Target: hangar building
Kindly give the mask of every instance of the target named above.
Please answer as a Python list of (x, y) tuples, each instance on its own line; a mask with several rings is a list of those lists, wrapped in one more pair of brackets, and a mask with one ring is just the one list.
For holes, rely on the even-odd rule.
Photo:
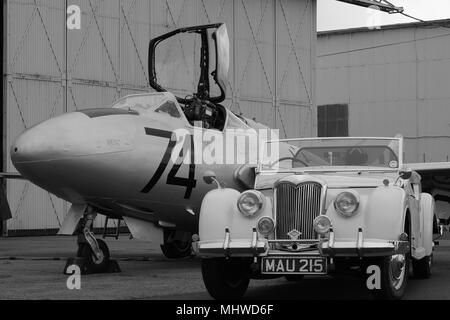
[[(272, 127), (279, 128), (282, 136), (294, 137), (316, 135), (315, 83), (316, 0), (80, 0), (4, 0), (3, 15), (2, 126), (2, 163), (3, 171), (15, 171), (9, 156), (10, 145), (21, 132), (42, 121), (60, 114), (85, 108), (107, 106), (124, 95), (149, 91), (147, 65), (147, 49), (151, 38), (183, 26), (225, 22), (230, 36), (231, 55), (227, 106), (237, 113), (242, 113)], [(36, 234), (52, 233), (59, 228), (68, 209), (67, 203), (25, 181), (7, 181), (6, 188), (13, 218), (2, 226), (2, 235)], [(189, 83), (194, 81), (195, 72), (188, 72), (198, 61), (198, 52), (183, 50), (183, 56), (171, 56), (182, 42), (176, 43), (161, 56), (170, 61), (161, 62), (161, 66), (182, 62), (186, 72), (177, 71), (176, 77), (169, 77), (169, 86), (174, 92), (190, 94), (180, 82)], [(81, 28), (70, 30), (66, 27), (67, 7), (77, 5), (81, 11)]]
[(432, 162), (449, 161), (450, 147), (450, 20), (444, 20), (421, 23), (401, 24), (382, 27), (378, 30), (363, 28), (321, 32), (318, 34), (317, 55), (317, 84), (318, 130), (319, 136), (347, 135), (352, 136), (393, 136), (401, 133), (405, 139), (405, 159), (409, 162)]

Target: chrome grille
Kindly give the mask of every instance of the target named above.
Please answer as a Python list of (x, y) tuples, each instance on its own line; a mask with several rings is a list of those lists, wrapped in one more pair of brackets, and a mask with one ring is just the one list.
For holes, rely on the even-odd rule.
[(313, 221), (320, 213), (320, 207), (322, 188), (321, 184), (314, 182), (310, 182), (302, 183), (296, 186), (291, 183), (286, 183), (282, 182), (277, 185), (275, 190), (276, 200), (276, 239), (291, 239), (287, 234), (294, 229), (301, 232), (299, 239), (316, 239), (317, 237), (313, 228)]

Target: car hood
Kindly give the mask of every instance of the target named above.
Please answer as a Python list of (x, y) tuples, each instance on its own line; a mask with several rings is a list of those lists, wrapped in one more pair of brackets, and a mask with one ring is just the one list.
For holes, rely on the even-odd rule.
[(384, 173), (352, 172), (350, 173), (322, 173), (316, 174), (304, 173), (300, 174), (284, 173), (279, 173), (271, 175), (258, 175), (255, 185), (255, 189), (263, 190), (264, 189), (271, 189), (276, 182), (287, 181), (296, 184), (308, 181), (318, 181), (328, 186), (328, 188), (351, 188), (364, 187), (362, 188), (377, 187), (383, 185), (383, 180), (388, 179), (391, 185), (395, 182), (397, 175), (393, 173)]

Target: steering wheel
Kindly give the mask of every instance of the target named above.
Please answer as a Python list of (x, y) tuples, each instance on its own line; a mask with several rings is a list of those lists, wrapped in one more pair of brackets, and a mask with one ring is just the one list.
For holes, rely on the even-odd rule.
[(289, 160), (293, 160), (293, 162), (299, 162), (305, 166), (306, 167), (308, 167), (308, 164), (301, 160), (297, 158), (293, 157), (283, 157), (279, 159), (270, 164), (270, 167), (272, 167), (277, 163), (281, 162), (282, 161)]

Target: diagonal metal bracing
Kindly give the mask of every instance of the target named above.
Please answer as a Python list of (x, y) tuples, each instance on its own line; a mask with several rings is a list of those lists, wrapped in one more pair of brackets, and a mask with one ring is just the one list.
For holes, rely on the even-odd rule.
[[(172, 9), (169, 4), (168, 0), (164, 0), (170, 17), (175, 28), (179, 28), (179, 23), (184, 12), (185, 6), (187, 1), (183, 0), (182, 6), (179, 14), (176, 20), (175, 18)], [(183, 61), (184, 62), (186, 67), (189, 65), (187, 60), (185, 51), (181, 38), (178, 37), (178, 41), (180, 44)], [(192, 80), (192, 84), (195, 88), (195, 81), (193, 75), (190, 74), (189, 69), (190, 68), (186, 68), (188, 79), (190, 76)], [(173, 44), (176, 40), (175, 39), (171, 41), (169, 45), (168, 50), (169, 52), (171, 49)], [(164, 65), (167, 61), (169, 55), (167, 53), (163, 61)]]
[[(269, 0), (266, 0), (265, 5), (264, 13), (262, 14), (259, 26), (256, 35), (253, 28), (251, 22), (247, 8), (245, 5), (244, 0), (241, 0), (242, 5), (246, 16), (249, 27), (252, 37), (253, 43), (254, 45), (250, 51), (252, 51), (255, 47), (257, 52), (259, 59), (265, 78), (271, 96), (275, 96), (274, 95), (270, 82), (268, 74), (266, 70), (264, 62), (258, 45), (258, 39), (260, 34), (262, 23), (263, 22)], [(245, 69), (245, 73), (246, 71), (248, 69)], [(242, 85), (242, 80), (241, 83)]]
[(246, 6), (245, 5), (244, 0), (241, 1), (249, 27), (252, 37), (252, 46), (249, 53), (242, 77), (239, 84), (238, 91), (240, 87), (241, 88), (247, 72), (249, 64), (251, 60), (252, 52), (256, 49), (261, 67), (267, 84), (274, 108), (272, 112), (277, 112), (274, 110), (278, 110), (283, 131), (285, 136), (287, 136), (287, 131), (284, 122), (283, 118), (278, 108), (276, 99), (275, 94), (270, 83), (269, 76), (267, 71), (265, 67), (264, 61), (258, 45), (258, 41), (262, 28), (263, 23), (266, 13), (268, 6), (269, 1), (266, 1), (264, 7), (258, 27), (256, 34), (253, 27), (252, 28), (250, 17)]
[(98, 22), (96, 11), (93, 6), (91, 0), (89, 0), (89, 3), (91, 8), (95, 23), (99, 32), (100, 37), (102, 41), (103, 46), (106, 52), (110, 65), (115, 77), (117, 83), (119, 82), (119, 78), (116, 71), (110, 54), (101, 30), (100, 26)]
[(9, 84), (15, 101), (17, 109), (18, 109), (20, 117), (24, 127), (24, 129), (27, 129), (28, 127), (26, 122), (25, 119), (22, 108), (20, 104), (15, 90), (13, 84), (13, 80), (9, 81)]
[[(131, 13), (131, 11), (136, 9), (136, 0), (133, 0), (126, 11), (126, 16), (129, 16)], [(120, 32), (122, 33), (124, 29), (125, 25), (123, 24), (121, 24), (120, 28)], [(124, 9), (122, 3), (122, 1), (120, 1), (121, 10), (123, 11)]]
[(62, 226), (61, 222), (59, 218), (57, 209), (56, 208), (55, 204), (51, 195), (49, 192), (46, 192), (50, 200), (51, 205), (53, 210), (53, 212), (56, 218), (57, 222), (60, 228)]
[(21, 212), (23, 204), (28, 192), (30, 182), (26, 181), (24, 181), (24, 185), (22, 189), (21, 195), (17, 203), (17, 206), (15, 211), (13, 215), (13, 219), (11, 220), (16, 220)]
[[(311, 98), (302, 70), (301, 63), (296, 50), (296, 43), (300, 36), (302, 27), (305, 17), (310, 5), (310, 0), (308, 0), (301, 16), (297, 34), (295, 42), (293, 38), (292, 33), (282, 1), (283, 0), (279, 0), (279, 3), (283, 16), (291, 46), (287, 61), (279, 87), (277, 92), (281, 92), (282, 88), (284, 84), (288, 73), (292, 55), (294, 55), (301, 80), (308, 98), (308, 104), (311, 105)], [(287, 130), (286, 130), (280, 108), (279, 101), (277, 101), (275, 108), (277, 111), (285, 136), (287, 136)]]
[(283, 85), (289, 69), (290, 58), (292, 57), (292, 53), (295, 57), (298, 71), (308, 99), (308, 103), (311, 103), (311, 98), (304, 76), (302, 69), (301, 63), (295, 48), (296, 43), (300, 35), (303, 22), (304, 21), (306, 12), (309, 10), (310, 0), (308, 0), (302, 15), (301, 18), (297, 36), (296, 37), (296, 41), (293, 40), (292, 34), (285, 11), (284, 7), (281, 0), (279, 2), (287, 30), (291, 45), (291, 49), (289, 55), (288, 60), (279, 89), (280, 91)]
[[(68, 71), (69, 74), (73, 73), (74, 70), (78, 63), (79, 57), (87, 42), (91, 27), (94, 21), (94, 19), (93, 15), (92, 15), (89, 20), (87, 27), (85, 27), (85, 32), (84, 30), (82, 41), (75, 55), (74, 61), (73, 62), (69, 70)], [(104, 1), (105, 0), (101, 0), (97, 2), (97, 6), (95, 8), (96, 12), (100, 6)]]
[[(241, 79), (238, 86), (237, 92), (238, 94), (240, 93), (240, 89), (242, 86), (246, 76), (251, 59), (253, 51), (257, 45), (257, 42), (253, 41), (246, 60)], [(264, 9), (259, 22), (256, 37), (259, 38), (262, 27), (262, 24), (267, 10), (268, 4), (268, 0), (265, 3)], [(247, 18), (250, 25), (250, 20), (247, 14)]]
[(207, 19), (209, 24), (211, 23), (211, 20), (206, 7), (204, 0), (200, 0), (201, 3)]
[(15, 53), (14, 53), (12, 61), (9, 67), (9, 70), (14, 70), (14, 68), (18, 58), (22, 51), (26, 40), (27, 40), (30, 30), (32, 24), (33, 24), (37, 11), (37, 7), (35, 6), (32, 13), (31, 17), (27, 20), (29, 21), (25, 30), (22, 36), (18, 46), (16, 49)]
[(149, 85), (149, 81), (141, 58), (132, 32), (128, 22), (128, 20), (122, 5), (121, 4), (121, 9), (124, 19), (126, 25), (133, 44), (135, 51), (136, 54), (140, 64), (141, 69), (143, 73), (147, 85)]
[(76, 111), (78, 111), (78, 107), (74, 96), (73, 89), (72, 87), (69, 87), (69, 91), (74, 105)]
[(35, 6), (44, 30), (50, 48), (55, 62), (58, 68), (60, 74), (62, 77), (63, 73), (57, 57), (54, 49), (47, 29), (43, 19), (42, 14), (40, 10), (38, 5), (37, 0), (34, 0)]
[(49, 118), (53, 118), (55, 114), (56, 111), (56, 107), (58, 103), (59, 102), (62, 95), (61, 95), (63, 87), (61, 86), (59, 86), (59, 89), (51, 110)]

